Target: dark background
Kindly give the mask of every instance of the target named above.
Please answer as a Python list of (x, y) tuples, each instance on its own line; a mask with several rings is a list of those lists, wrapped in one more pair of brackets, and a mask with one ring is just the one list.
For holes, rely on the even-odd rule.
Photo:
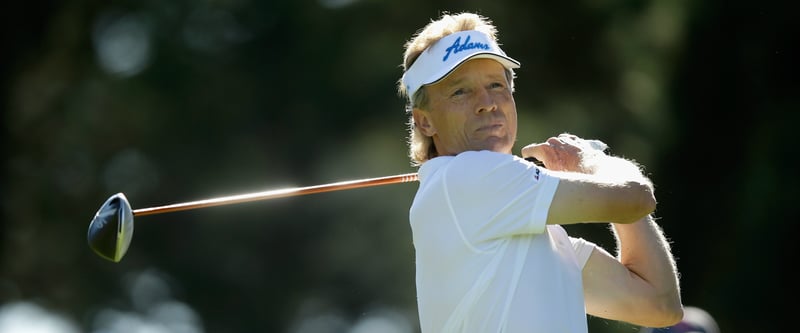
[[(118, 191), (126, 194), (134, 209), (231, 194), (413, 172), (407, 156), (404, 103), (396, 93), (404, 41), (441, 12), (475, 11), (490, 17), (498, 27), (504, 50), (522, 62), (515, 93), (520, 120), (519, 147), (564, 132), (605, 140), (615, 153), (643, 163), (656, 185), (661, 223), (670, 238), (680, 271), (684, 304), (703, 308), (716, 318), (722, 332), (778, 332), (793, 324), (790, 304), (798, 297), (789, 277), (798, 260), (793, 241), (797, 223), (796, 131), (798, 119), (798, 25), (795, 13), (779, 1), (427, 1), (326, 0), (308, 1), (64, 1), (5, 2), (2, 48), (2, 223), (0, 227), (0, 332), (17, 322), (62, 327), (54, 332), (417, 332), (412, 246), (407, 213), (417, 184), (404, 184), (138, 217), (131, 247), (120, 264), (93, 255), (86, 242), (88, 222), (105, 199)], [(606, 225), (570, 227), (570, 231), (614, 250)], [(636, 332), (638, 327), (590, 318), (590, 332)], [(61, 319), (23, 320), (56, 316)]]

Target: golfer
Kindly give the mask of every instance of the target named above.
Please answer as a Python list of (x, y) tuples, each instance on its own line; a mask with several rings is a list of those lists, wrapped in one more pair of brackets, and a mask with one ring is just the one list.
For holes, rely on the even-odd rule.
[[(416, 284), (420, 325), (423, 333), (474, 332), (587, 333), (587, 314), (647, 327), (665, 327), (679, 322), (683, 315), (676, 267), (666, 239), (652, 215), (656, 206), (653, 187), (635, 162), (604, 154), (604, 143), (563, 133), (538, 144), (525, 145), (518, 157), (511, 152), (517, 135), (517, 115), (514, 98), (514, 71), (521, 64), (501, 51), (496, 37), (497, 31), (489, 19), (473, 13), (445, 14), (425, 26), (406, 43), (399, 93), (408, 100), (410, 158), (419, 168), (420, 185), (409, 212), (416, 255)], [(587, 240), (569, 236), (562, 226), (577, 223), (609, 223), (618, 243), (616, 256)], [(524, 158), (537, 158), (545, 167), (540, 167)]]

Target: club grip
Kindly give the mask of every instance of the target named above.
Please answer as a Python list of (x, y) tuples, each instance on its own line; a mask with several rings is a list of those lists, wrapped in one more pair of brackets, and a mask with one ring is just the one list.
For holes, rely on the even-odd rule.
[(537, 165), (537, 166), (544, 167), (544, 163), (539, 160), (533, 157), (528, 157), (524, 159), (526, 160), (533, 163)]

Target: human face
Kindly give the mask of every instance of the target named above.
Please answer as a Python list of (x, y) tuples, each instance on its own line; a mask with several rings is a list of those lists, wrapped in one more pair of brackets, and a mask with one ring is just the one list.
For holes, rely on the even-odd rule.
[(413, 114), (416, 125), (423, 134), (432, 138), (439, 156), (456, 155), (465, 151), (488, 150), (510, 154), (516, 138), (517, 122), (516, 108), (505, 69), (500, 63), (494, 60), (481, 58), (467, 61), (441, 81), (425, 87), (428, 98), (427, 108), (414, 108)]

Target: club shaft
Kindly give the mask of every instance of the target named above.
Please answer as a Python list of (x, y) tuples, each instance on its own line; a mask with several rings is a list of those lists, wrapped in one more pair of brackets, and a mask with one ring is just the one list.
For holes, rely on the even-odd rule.
[(339, 182), (312, 186), (280, 189), (214, 198), (147, 208), (136, 209), (132, 212), (134, 216), (141, 216), (196, 209), (201, 208), (241, 203), (302, 195), (343, 190), (417, 181), (418, 177), (416, 173), (410, 173), (397, 175)]

